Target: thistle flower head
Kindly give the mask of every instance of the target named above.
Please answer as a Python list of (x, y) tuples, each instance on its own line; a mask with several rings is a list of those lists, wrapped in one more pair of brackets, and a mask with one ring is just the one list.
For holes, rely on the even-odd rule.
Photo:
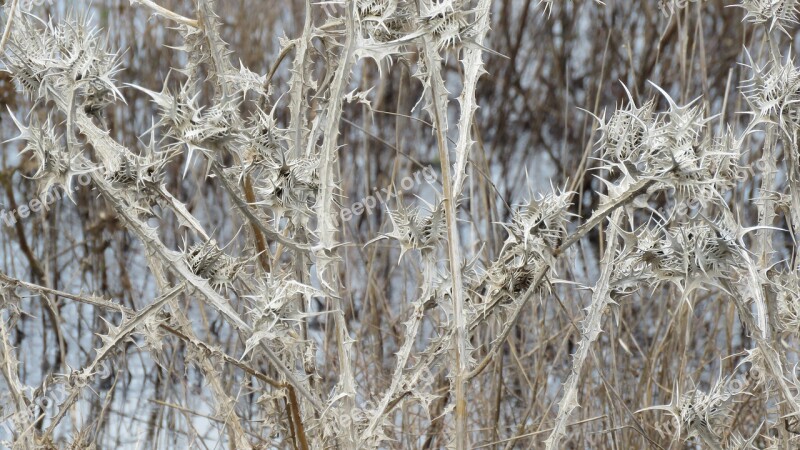
[(462, 9), (462, 2), (458, 1), (445, 1), (434, 3), (425, 11), (420, 15), (418, 27), (429, 33), (436, 43), (437, 48), (440, 50), (452, 48), (463, 39), (466, 39), (472, 28), (472, 23), (467, 16), (469, 12)]
[(194, 274), (204, 279), (208, 280), (212, 287), (217, 288), (227, 287), (232, 284), (239, 271), (242, 267), (242, 262), (228, 255), (217, 245), (216, 240), (212, 240), (195, 244), (185, 250), (184, 255), (187, 263)]
[(571, 215), (569, 211), (571, 192), (553, 190), (548, 194), (535, 198), (520, 206), (513, 214), (510, 224), (504, 225), (509, 235), (503, 246), (499, 257), (487, 271), (487, 288), (486, 295), (490, 297), (500, 293), (513, 299), (530, 288), (541, 270), (551, 259), (551, 253), (566, 233), (566, 226)]
[(319, 188), (318, 160), (311, 158), (294, 158), (287, 155), (281, 150), (276, 154), (269, 154), (264, 147), (256, 147), (257, 152), (254, 156), (254, 160), (261, 169), (261, 175), (257, 181), (256, 190), (259, 194), (259, 203), (268, 206), (278, 218), (286, 215), (291, 219), (301, 222), (311, 215), (311, 208), (316, 200), (316, 196)]
[(413, 4), (406, 0), (358, 0), (355, 5), (364, 38), (371, 40), (377, 43), (385, 43), (400, 39), (412, 30), (413, 18)]
[(152, 91), (136, 85), (130, 84), (128, 86), (143, 92), (152, 98), (153, 103), (157, 106), (160, 119), (156, 127), (165, 129), (170, 136), (177, 138), (183, 134), (183, 130), (187, 128), (197, 121), (199, 114), (199, 108), (195, 105), (196, 96), (190, 96), (189, 91), (189, 86), (186, 84), (181, 85), (181, 89), (177, 94), (173, 94), (168, 87), (168, 77), (164, 81), (161, 92)]
[(601, 120), (600, 126), (601, 136), (599, 143), (603, 158), (618, 162), (629, 161), (635, 166), (645, 155), (648, 133), (654, 118), (653, 114), (655, 107), (655, 103), (652, 99), (644, 103), (641, 107), (637, 108), (626, 87), (625, 88), (628, 93), (629, 101), (625, 107), (618, 108), (607, 121)]
[(293, 280), (287, 275), (266, 274), (263, 283), (259, 287), (260, 295), (248, 297), (255, 302), (249, 313), (253, 318), (255, 331), (247, 341), (243, 356), (248, 354), (254, 347), (263, 341), (267, 340), (271, 346), (284, 350), (298, 347), (300, 343), (300, 334), (296, 329), (303, 318), (296, 301), (298, 294), (308, 297), (321, 296), (321, 292), (312, 287)]
[(528, 241), (535, 238), (539, 238), (553, 249), (557, 246), (559, 241), (566, 233), (566, 226), (571, 215), (568, 211), (571, 204), (570, 199), (573, 193), (564, 191), (560, 192), (554, 191), (532, 199), (514, 212), (510, 226), (506, 227), (509, 233), (509, 239), (505, 245), (520, 245), (527, 246)]
[(667, 184), (675, 189), (676, 201), (682, 201), (692, 199), (704, 206), (708, 203), (721, 199), (722, 194), (733, 188), (743, 175), (742, 168), (738, 162), (741, 155), (741, 146), (742, 140), (735, 137), (730, 129), (727, 133), (718, 137), (708, 138), (698, 145), (687, 146), (683, 148), (681, 152), (675, 155), (673, 160), (676, 167)]
[(651, 153), (653, 168), (657, 173), (665, 173), (674, 167), (680, 175), (691, 176), (697, 171), (698, 159), (697, 155), (699, 146), (704, 142), (702, 138), (708, 119), (703, 116), (703, 108), (697, 104), (699, 98), (689, 104), (681, 106), (677, 105), (667, 93), (657, 85), (653, 84), (656, 89), (660, 91), (668, 102), (669, 109), (659, 115), (659, 119), (655, 123), (650, 135), (652, 148)]
[(245, 171), (261, 169), (268, 171), (273, 170), (277, 162), (283, 158), (284, 150), (280, 143), (285, 139), (285, 130), (279, 128), (274, 117), (274, 111), (266, 113), (260, 109), (249, 118), (249, 122), (243, 133), (245, 143), (242, 147), (243, 151), (241, 157)]
[(17, 120), (14, 114), (10, 113), (12, 119), (20, 130), (21, 134), (11, 140), (23, 140), (27, 143), (21, 153), (31, 153), (39, 165), (32, 178), (38, 182), (40, 192), (47, 192), (54, 186), (63, 186), (67, 196), (72, 200), (73, 184), (75, 177), (91, 172), (91, 169), (81, 168), (78, 163), (80, 155), (70, 156), (62, 143), (62, 137), (57, 134), (49, 116), (43, 124), (36, 116), (32, 114), (30, 124), (26, 127)]
[(217, 104), (205, 109), (198, 109), (189, 123), (185, 123), (179, 139), (190, 145), (202, 146), (204, 147), (210, 144), (223, 144), (237, 137), (233, 131), (234, 121), (236, 116), (234, 103), (230, 102), (224, 104)]
[(356, 12), (361, 20), (373, 18), (381, 18), (391, 16), (398, 7), (398, 0), (356, 0)]
[(798, 11), (800, 4), (797, 0), (741, 0), (740, 6), (746, 10), (746, 14), (744, 20), (756, 24), (769, 23), (771, 29), (775, 28), (787, 34), (788, 32), (787, 28), (795, 25), (798, 20)]
[(505, 296), (512, 300), (516, 299), (521, 294), (527, 291), (534, 282), (538, 272), (543, 266), (543, 261), (534, 257), (533, 255), (526, 255), (514, 254), (508, 259), (501, 259), (491, 266), (487, 274), (487, 287), (486, 296), (490, 298), (498, 294)]
[(719, 382), (710, 392), (706, 393), (698, 389), (688, 392), (681, 397), (677, 405), (682, 429), (687, 430), (688, 437), (699, 436), (706, 441), (717, 442), (719, 438), (716, 431), (726, 420), (730, 412), (729, 406), (730, 394), (724, 392)]
[(444, 239), (446, 232), (443, 203), (438, 201), (436, 205), (428, 205), (429, 214), (423, 214), (420, 208), (404, 206), (399, 200), (397, 209), (387, 211), (393, 228), (391, 232), (383, 234), (367, 243), (367, 245), (381, 239), (391, 238), (399, 242), (401, 247), (399, 259), (400, 261), (408, 250), (421, 250), (424, 256), (432, 256), (434, 251)]
[(779, 323), (783, 331), (787, 332), (796, 333), (800, 332), (800, 284), (796, 273), (788, 272), (780, 272), (773, 276), (771, 280), (773, 287), (776, 292), (776, 302), (777, 306)]
[[(679, 202), (690, 199), (699, 201), (702, 205), (719, 200), (722, 193), (730, 189), (742, 176), (738, 161), (740, 157), (742, 139), (735, 137), (730, 129), (720, 136), (715, 136), (709, 126), (710, 118), (704, 117), (702, 105), (698, 104), (698, 99), (680, 107), (661, 87), (655, 86), (667, 101), (668, 109), (654, 113), (654, 99), (637, 108), (630, 95), (628, 105), (617, 110), (608, 121), (601, 119), (600, 129), (602, 133), (599, 143), (602, 159), (606, 164), (603, 169), (622, 172), (621, 186), (628, 185), (638, 178), (647, 178), (656, 181), (659, 189), (673, 189)], [(619, 188), (606, 180), (610, 195)]]
[(747, 53), (749, 60), (749, 66), (752, 73), (752, 77), (742, 83), (741, 89), (751, 108), (756, 115), (756, 120), (767, 120), (780, 123), (785, 130), (791, 125), (800, 123), (800, 75), (800, 71), (794, 66), (792, 58), (788, 56), (786, 62), (782, 63), (776, 61), (760, 68)]
[(692, 176), (696, 173), (699, 159), (697, 154), (708, 120), (702, 116), (702, 108), (694, 102), (683, 106), (678, 106), (663, 89), (654, 84), (652, 85), (661, 92), (667, 101), (669, 108), (665, 111), (654, 113), (655, 100), (651, 99), (638, 109), (626, 87), (629, 103), (615, 112), (608, 121), (601, 120), (600, 130), (602, 134), (599, 142), (603, 158), (610, 164), (609, 169), (615, 167), (620, 169), (625, 173), (632, 173), (652, 177), (665, 177), (667, 173), (675, 170), (684, 176)]
[(651, 254), (658, 251), (658, 247), (662, 236), (661, 228), (645, 224), (636, 229), (629, 231), (618, 229), (617, 233), (622, 237), (623, 245), (619, 246), (612, 262), (613, 271), (610, 276), (610, 284), (615, 294), (620, 295), (628, 294), (637, 290), (643, 285), (654, 281), (655, 276), (649, 263)]
[(6, 65), (8, 70), (13, 76), (25, 95), (31, 98), (36, 98), (41, 94), (40, 89), (49, 68), (48, 61), (52, 59), (52, 50), (41, 33), (31, 30), (31, 24), (26, 20), (20, 25), (24, 28), (24, 32), (11, 32), (7, 53), (6, 54)]
[(56, 92), (78, 93), (78, 100), (85, 110), (97, 112), (109, 103), (122, 96), (115, 84), (114, 77), (120, 70), (118, 53), (107, 51), (107, 41), (101, 37), (100, 30), (92, 26), (89, 16), (84, 14), (78, 17), (70, 17), (60, 23), (45, 23), (40, 27), (29, 17), (23, 15), (11, 34), (9, 45), (9, 67), (14, 73), (21, 86), (28, 95), (49, 98)]
[(644, 226), (633, 232), (621, 232), (626, 244), (626, 250), (617, 260), (630, 259), (628, 263), (620, 264), (620, 270), (625, 268), (627, 273), (620, 272), (616, 277), (621, 281), (626, 282), (646, 281), (652, 283), (670, 281), (676, 284), (683, 292), (684, 296), (703, 285), (719, 285), (719, 279), (729, 279), (732, 270), (741, 265), (737, 258), (739, 248), (734, 238), (701, 220), (695, 220), (666, 229), (660, 224)]
[(168, 153), (164, 152), (148, 151), (142, 156), (131, 154), (122, 154), (118, 155), (119, 166), (114, 170), (109, 171), (106, 175), (106, 179), (110, 182), (121, 185), (133, 188), (156, 188), (163, 183), (165, 175), (164, 169), (169, 160)]

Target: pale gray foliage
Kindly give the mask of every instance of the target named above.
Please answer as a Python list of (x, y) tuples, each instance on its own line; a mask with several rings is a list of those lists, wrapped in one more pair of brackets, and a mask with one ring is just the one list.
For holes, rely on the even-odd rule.
[[(740, 88), (753, 118), (745, 131), (715, 124), (702, 97), (682, 104), (653, 83), (655, 97), (638, 105), (629, 91), (627, 102), (598, 120), (597, 156), (605, 190), (596, 193), (600, 205), (582, 224), (569, 212), (575, 193), (557, 188), (515, 207), (500, 253), (487, 265), (477, 264), (476, 246), (466, 240), (459, 213), (474, 137), (475, 89), (485, 71), (482, 62), (491, 0), (461, 1), (358, 0), (344, 3), (343, 14), (318, 27), (308, 18), (300, 36), (281, 45), (295, 50), (287, 96), (290, 121), (282, 129), (275, 115), (276, 102), (266, 76), (234, 65), (211, 0), (196, 1), (196, 18), (187, 18), (145, 0), (135, 2), (163, 17), (180, 37), (187, 64), (174, 70), (180, 86), (153, 91), (129, 82), (125, 84), (149, 95), (156, 110), (148, 145), (126, 145), (115, 140), (104, 121), (104, 110), (123, 100), (117, 49), (109, 49), (89, 17), (77, 15), (47, 22), (7, 7), (10, 31), (4, 62), (20, 89), (43, 115), (13, 114), (24, 149), (37, 163), (32, 177), (44, 192), (58, 185), (71, 192), (78, 176), (90, 177), (93, 191), (113, 209), (123, 227), (141, 242), (160, 292), (145, 308), (133, 312), (113, 302), (76, 296), (83, 302), (118, 308), (122, 321), (97, 331), (101, 344), (90, 363), (54, 379), (69, 395), (45, 429), (36, 429), (7, 329), (17, 315), (13, 287), (0, 283), (1, 307), (9, 317), (0, 321), (0, 370), (11, 393), (14, 450), (50, 446), (53, 432), (106, 360), (137, 335), (158, 365), (166, 332), (179, 337), (189, 348), (187, 359), (202, 370), (215, 400), (214, 416), (224, 422), (235, 449), (256, 448), (235, 408), (236, 396), (222, 381), (218, 362), (252, 376), (266, 426), (290, 436), (296, 448), (374, 448), (391, 446), (392, 410), (403, 404), (419, 405), (426, 414), (443, 394), (431, 386), (433, 374), (444, 374), (449, 398), (442, 412), (450, 420), (447, 433), (454, 449), (470, 448), (469, 384), (498, 352), (531, 299), (549, 296), (559, 260), (587, 235), (602, 227), (605, 247), (586, 313), (577, 325), (579, 338), (545, 447), (558, 449), (568, 432), (569, 418), (580, 406), (578, 394), (588, 360), (606, 325), (605, 317), (636, 291), (675, 286), (684, 302), (697, 290), (714, 289), (733, 303), (755, 346), (746, 350), (746, 363), (763, 371), (768, 392), (788, 415), (800, 415), (799, 384), (779, 343), (779, 333), (796, 333), (800, 322), (800, 291), (796, 267), (773, 268), (770, 236), (774, 211), (784, 207), (799, 227), (797, 160), (800, 123), (800, 73), (791, 59), (772, 51), (766, 65), (751, 62), (752, 78)], [(417, 56), (414, 77), (424, 85), (420, 103), (436, 137), (443, 184), (433, 204), (388, 206), (389, 230), (367, 244), (386, 240), (400, 248), (400, 258), (415, 258), (421, 275), (385, 391), (363, 392), (353, 365), (356, 334), (348, 326), (340, 277), (344, 224), (339, 222), (339, 136), (344, 102), (361, 102), (371, 111), (369, 90), (350, 89), (356, 63), (368, 58), (384, 69), (390, 64), (409, 64), (409, 53)], [(204, 177), (225, 187), (248, 230), (248, 249), (221, 246), (189, 208), (166, 189), (166, 167), (184, 156), (184, 176), (196, 163), (205, 166)], [(762, 221), (751, 228), (741, 223), (726, 194), (748, 175), (741, 161), (747, 135), (766, 129), (781, 143), (790, 164), (788, 190), (760, 203)], [(679, 421), (675, 442), (697, 436), (709, 448), (749, 448), (754, 440), (724, 430), (730, 426), (730, 404), (748, 393), (725, 390), (726, 373), (709, 390), (673, 391), (673, 403), (639, 410), (665, 410)], [(197, 299), (225, 320), (230, 332), (243, 343), (240, 354), (230, 355), (198, 338), (176, 299), (183, 294)], [(316, 350), (304, 320), (315, 314), (331, 314), (338, 376), (334, 390), (326, 390), (315, 372)], [(742, 1), (749, 21), (786, 32), (797, 20), (798, 2), (786, 0)], [(442, 69), (452, 55), (460, 56), (462, 72), (458, 119), (450, 142), (449, 107), (451, 101)], [(190, 237), (181, 248), (171, 248), (158, 230), (159, 210), (173, 213)], [(497, 323), (499, 327), (486, 355), (478, 358), (475, 346), (480, 324)], [(417, 341), (430, 310), (443, 312), (421, 350)], [(667, 195), (675, 205), (671, 211), (653, 211), (647, 198)], [(323, 299), (327, 309), (315, 312), (308, 306), (313, 298)], [(764, 177), (763, 191), (771, 191), (774, 178)], [(327, 44), (324, 52), (311, 45), (316, 38)], [(316, 62), (329, 69), (317, 80)], [(776, 161), (767, 160), (767, 176)]]

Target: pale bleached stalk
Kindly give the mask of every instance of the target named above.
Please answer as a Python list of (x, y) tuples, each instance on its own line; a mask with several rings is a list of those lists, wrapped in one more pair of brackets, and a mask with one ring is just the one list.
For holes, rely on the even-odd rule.
[[(148, 248), (148, 250), (157, 252), (165, 261), (169, 261), (172, 268), (182, 276), (207, 299), (214, 308), (221, 312), (232, 325), (239, 330), (250, 331), (249, 327), (230, 306), (229, 302), (221, 297), (207, 282), (194, 274), (180, 253), (167, 249), (157, 236), (155, 229), (143, 223), (129, 211), (129, 207), (120, 200), (117, 190), (111, 187), (101, 173), (93, 169), (90, 174), (95, 186), (110, 204)], [(83, 111), (79, 109), (76, 112), (76, 124), (79, 132), (85, 136), (88, 142), (100, 154), (102, 159), (110, 165), (118, 164), (119, 155), (126, 154), (132, 156), (130, 151), (110, 137), (108, 132), (99, 129)], [(62, 94), (54, 96), (56, 105), (62, 112), (67, 113), (70, 107), (69, 102), (65, 100), (68, 96)], [(83, 167), (93, 167), (89, 161), (83, 160)]]
[(312, 28), (311, 5), (310, 1), (306, 0), (303, 33), (298, 39), (294, 41), (295, 53), (295, 57), (292, 66), (292, 74), (289, 90), (290, 100), (289, 107), (290, 117), (289, 132), (292, 137), (291, 155), (296, 157), (300, 155), (303, 144), (303, 130), (305, 126), (305, 121), (303, 103), (306, 102), (305, 96), (308, 88), (306, 78), (306, 59), (308, 56), (308, 50)]
[[(759, 261), (753, 261), (747, 251), (742, 251), (740, 257), (746, 266), (748, 282), (741, 284), (740, 296), (734, 289), (732, 298), (738, 309), (741, 321), (748, 327), (764, 359), (767, 372), (778, 387), (783, 400), (779, 407), (784, 414), (791, 410), (793, 415), (800, 416), (800, 406), (785, 378), (783, 366), (789, 364), (785, 356), (776, 350), (782, 345), (776, 332), (777, 306), (765, 298), (765, 290), (770, 289), (764, 268), (769, 266), (773, 250), (772, 241), (773, 233), (771, 228), (776, 217), (775, 204), (769, 194), (773, 189), (777, 171), (774, 152), (775, 130), (773, 125), (769, 125), (761, 157), (762, 176), (761, 197), (757, 203), (760, 230), (756, 231), (755, 254)], [(757, 315), (752, 314), (750, 307), (744, 300), (752, 297)]]
[(19, 0), (13, 0), (11, 5), (8, 11), (8, 17), (2, 37), (0, 41), (0, 54), (2, 54), (5, 49), (6, 44), (10, 35), (14, 19), (18, 8)]
[(138, 4), (146, 6), (152, 9), (157, 14), (181, 24), (190, 26), (196, 28), (200, 27), (197, 20), (187, 18), (163, 7), (150, 0), (130, 0), (131, 5), (136, 5)]
[(466, 172), (466, 165), (469, 159), (471, 149), (474, 143), (471, 133), (473, 126), (474, 113), (477, 109), (475, 93), (478, 80), (485, 72), (482, 60), (482, 49), (477, 46), (482, 46), (489, 27), (489, 13), (491, 5), (491, 0), (479, 0), (475, 11), (476, 21), (474, 26), (479, 32), (474, 38), (476, 46), (464, 46), (462, 62), (464, 70), (462, 91), (458, 99), (461, 111), (458, 123), (458, 137), (455, 149), (456, 161), (454, 173), (453, 191), (458, 195), (462, 190)]
[[(160, 241), (152, 228), (142, 223), (118, 202), (113, 190), (97, 172), (92, 172), (92, 179), (105, 198), (128, 223), (132, 230), (146, 245), (149, 251), (154, 252), (174, 270), (184, 278), (208, 300), (212, 307), (221, 312), (246, 340), (252, 332), (252, 328), (242, 320), (230, 306), (229, 302), (218, 294), (206, 281), (194, 275), (181, 254), (167, 249)], [(110, 137), (108, 132), (99, 129), (82, 111), (78, 111), (78, 128), (87, 138), (92, 147), (98, 150), (103, 149), (104, 162), (117, 163), (119, 154), (125, 153), (131, 155), (130, 151)], [(301, 246), (284, 237), (277, 232), (268, 228), (250, 211), (249, 206), (239, 197), (214, 160), (208, 160), (212, 168), (219, 177), (237, 207), (268, 237), (282, 243), (288, 247), (300, 251), (307, 251), (307, 247)], [(271, 364), (286, 377), (287, 382), (292, 386), (319, 412), (324, 408), (319, 401), (295, 375), (265, 343), (260, 345)], [(231, 67), (224, 58), (214, 58), (217, 74), (225, 74)], [(213, 13), (206, 1), (199, 5), (206, 24), (210, 21)], [(178, 200), (169, 195), (171, 199), (170, 203), (179, 217), (187, 210)], [(218, 36), (208, 38), (210, 45), (221, 45)], [(200, 235), (206, 235), (197, 222), (192, 222)], [(208, 24), (206, 29), (213, 29), (213, 24)], [(224, 79), (220, 78), (220, 83), (227, 83)]]
[(563, 393), (553, 430), (545, 442), (547, 450), (557, 450), (568, 426), (567, 422), (572, 411), (579, 406), (577, 399), (579, 385), (584, 364), (589, 353), (592, 345), (600, 334), (603, 314), (606, 309), (613, 301), (610, 296), (610, 278), (614, 268), (612, 264), (617, 246), (617, 225), (622, 214), (622, 209), (616, 209), (611, 216), (609, 226), (606, 233), (606, 241), (607, 245), (602, 262), (601, 274), (593, 290), (592, 298), (585, 318), (581, 324), (581, 337), (575, 353), (572, 358), (572, 370), (563, 387)]
[[(324, 139), (320, 153), (319, 164), (320, 187), (316, 205), (317, 225), (316, 233), (321, 247), (316, 259), (317, 274), (323, 291), (331, 303), (334, 320), (340, 373), (339, 381), (343, 406), (341, 410), (345, 416), (352, 419), (355, 409), (355, 382), (350, 354), (353, 341), (348, 332), (339, 290), (338, 266), (335, 255), (328, 257), (328, 252), (335, 252), (337, 227), (334, 221), (336, 214), (335, 190), (339, 187), (334, 172), (336, 164), (339, 130), (343, 101), (354, 59), (356, 26), (354, 14), (355, 0), (346, 2), (346, 37), (340, 58), (332, 67), (336, 68), (328, 96), (328, 104), (325, 112)], [(340, 434), (342, 438), (342, 447), (355, 450), (357, 439), (355, 427), (346, 425)]]
[(231, 100), (231, 89), (228, 74), (235, 72), (235, 71), (227, 55), (227, 47), (219, 34), (217, 29), (218, 23), (212, 5), (212, 0), (199, 0), (197, 3), (198, 22), (203, 31), (205, 39), (209, 46), (213, 66), (216, 72), (214, 75), (217, 81), (216, 86), (220, 87), (221, 91), (215, 91), (216, 100), (220, 102)]
[(210, 305), (222, 314), (231, 325), (238, 330), (248, 333), (252, 331), (251, 327), (247, 324), (231, 306), (228, 300), (224, 298), (211, 287), (208, 281), (194, 274), (182, 254), (166, 248), (157, 235), (155, 229), (145, 224), (131, 214), (126, 205), (122, 204), (117, 197), (115, 189), (111, 188), (103, 177), (94, 171), (91, 175), (94, 184), (106, 200), (122, 218), (132, 232), (140, 238), (149, 251), (157, 253), (164, 261), (168, 262), (168, 266), (183, 278), (207, 300)]
[(42, 286), (14, 278), (0, 272), (0, 281), (14, 287), (21, 287), (29, 291), (37, 293), (41, 297), (45, 297), (51, 294), (54, 298), (59, 297), (72, 300), (97, 307), (114, 311), (124, 314), (134, 314), (133, 310), (122, 305), (105, 299), (101, 297), (76, 295)]
[[(475, 27), (479, 31), (475, 39), (476, 46), (464, 47), (462, 64), (464, 68), (463, 87), (459, 100), (461, 111), (458, 124), (459, 134), (455, 149), (456, 161), (452, 191), (448, 194), (445, 186), (446, 212), (448, 231), (448, 244), (450, 256), (450, 268), (453, 281), (454, 319), (456, 323), (456, 360), (457, 372), (455, 380), (456, 384), (456, 449), (469, 449), (469, 437), (467, 433), (466, 386), (470, 379), (468, 364), (469, 359), (466, 342), (468, 335), (463, 309), (463, 298), (461, 278), (461, 259), (459, 253), (460, 244), (458, 234), (456, 216), (457, 197), (461, 193), (466, 173), (466, 167), (472, 147), (474, 143), (471, 134), (474, 116), (477, 106), (475, 99), (475, 92), (478, 80), (485, 71), (483, 67), (481, 46), (489, 27), (489, 15), (491, 0), (479, 0), (475, 13), (476, 19)], [(447, 159), (442, 159), (442, 174), (447, 174), (451, 168)], [(437, 126), (439, 141), (443, 138), (443, 131)], [(448, 183), (447, 177), (443, 175), (443, 183), (446, 187)], [(426, 53), (432, 48), (429, 44)], [(439, 142), (441, 155), (442, 142)], [(537, 279), (532, 285), (539, 284)], [(437, 117), (441, 114), (437, 108)], [(434, 99), (438, 100), (436, 96), (434, 91)]]
[(405, 367), (410, 356), (413, 346), (416, 341), (416, 337), (424, 317), (424, 301), (418, 300), (412, 304), (413, 312), (407, 323), (405, 336), (405, 340), (397, 354), (397, 360), (390, 386), (383, 394), (383, 396), (378, 406), (374, 412), (367, 427), (360, 437), (360, 442), (367, 442), (373, 434), (378, 426), (382, 424), (389, 405), (398, 391), (404, 378)]
[(435, 44), (428, 35), (424, 37), (425, 46), (426, 66), (431, 93), (432, 111), (442, 172), (443, 198), (446, 219), (450, 277), (452, 281), (452, 290), (451, 295), (453, 311), (453, 351), (454, 367), (452, 367), (455, 391), (455, 446), (457, 450), (469, 449), (469, 440), (467, 422), (466, 378), (468, 368), (467, 364), (469, 357), (467, 347), (466, 319), (464, 313), (464, 297), (461, 268), (460, 242), (456, 211), (457, 200), (451, 182), (449, 149), (446, 142), (447, 126), (447, 95), (441, 75), (442, 59)]
[(193, 230), (206, 241), (211, 239), (202, 226), (192, 214), (187, 210), (186, 206), (171, 194), (167, 189), (165, 185), (161, 184), (156, 188), (158, 193), (170, 206), (179, 219), (181, 223), (186, 225)]
[[(97, 368), (117, 346), (125, 342), (136, 329), (140, 325), (146, 320), (159, 312), (164, 305), (182, 292), (186, 286), (182, 283), (174, 287), (144, 308), (131, 318), (123, 318), (123, 323), (118, 327), (113, 327), (109, 322), (109, 335), (100, 336), (103, 344), (96, 354), (92, 362), (77, 373), (80, 383), (86, 383), (97, 372)], [(51, 435), (71, 406), (80, 397), (82, 384), (77, 385), (68, 387), (70, 394), (66, 400), (60, 405), (58, 412), (53, 418), (45, 434)]]
[[(235, 401), (231, 396), (219, 377), (220, 371), (208, 358), (196, 358), (195, 362), (202, 373), (204, 379), (210, 388), (219, 412), (223, 417), (227, 428), (231, 436), (231, 440), (237, 448), (247, 449), (251, 447), (245, 436), (245, 432), (233, 408)], [(170, 286), (164, 274), (161, 261), (152, 255), (147, 257), (152, 267), (155, 280), (161, 292), (166, 291)], [(175, 322), (182, 325), (191, 323), (183, 308), (179, 305), (177, 296), (170, 300), (171, 313)], [(184, 335), (194, 341), (198, 341), (191, 326), (181, 326)]]
[[(28, 402), (23, 392), (23, 385), (18, 376), (18, 362), (13, 348), (10, 343), (10, 337), (7, 331), (5, 320), (0, 313), (0, 370), (6, 382), (6, 387), (11, 395), (15, 411), (13, 416), (17, 425), (21, 428), (27, 430), (32, 430), (34, 422), (31, 417), (30, 411), (28, 408)], [(34, 448), (34, 439), (31, 433), (21, 433), (17, 443), (22, 445), (22, 449)]]
[(425, 310), (424, 303), (432, 294), (431, 289), (434, 285), (434, 278), (436, 274), (436, 261), (432, 255), (423, 255), (423, 277), (422, 292), (418, 299), (412, 303), (412, 313), (406, 324), (405, 340), (397, 354), (397, 358), (393, 375), (389, 388), (384, 393), (382, 399), (379, 403), (368, 426), (359, 439), (361, 443), (367, 442), (384, 419), (390, 403), (394, 398), (400, 387), (404, 378), (404, 372), (418, 333), (424, 317)]
[[(225, 318), (248, 338), (252, 330), (230, 306), (229, 302), (218, 294), (207, 282), (194, 274), (180, 253), (167, 249), (157, 236), (154, 229), (148, 226), (132, 215), (126, 206), (121, 204), (115, 192), (97, 171), (92, 171), (91, 177), (95, 185), (104, 197), (129, 226), (131, 231), (141, 239), (149, 251), (154, 252), (171, 268), (185, 279), (209, 301), (210, 305), (222, 313)], [(318, 410), (322, 409), (320, 403), (266, 345), (262, 345), (268, 358), (273, 365), (286, 376), (288, 381)], [(113, 142), (119, 148), (128, 150), (109, 137), (107, 133), (100, 132), (93, 123), (88, 122), (85, 129), (80, 129), (89, 139), (89, 143), (95, 147)], [(288, 240), (287, 245), (294, 244)], [(82, 123), (78, 120), (79, 129)], [(236, 199), (242, 201), (238, 197), (232, 196)]]
[[(769, 124), (761, 156), (761, 179), (760, 198), (756, 203), (760, 229), (756, 231), (755, 248), (754, 254), (757, 258), (758, 267), (768, 267), (773, 253), (772, 239), (774, 233), (771, 228), (776, 218), (775, 203), (769, 194), (773, 189), (777, 172), (774, 153), (775, 135), (775, 128)], [(757, 268), (747, 253), (744, 253), (750, 279), (749, 287), (753, 292), (753, 298), (756, 304), (758, 315), (758, 323), (762, 339), (767, 337), (768, 332), (767, 325), (767, 309), (765, 305), (764, 292)], [(781, 61), (774, 61), (775, 65)]]

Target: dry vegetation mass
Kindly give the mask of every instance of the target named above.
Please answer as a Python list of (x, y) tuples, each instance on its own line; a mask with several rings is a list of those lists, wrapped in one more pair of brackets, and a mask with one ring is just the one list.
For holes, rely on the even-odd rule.
[(0, 44), (3, 149), (0, 156), (0, 447), (12, 449), (515, 449), (800, 449), (800, 149), (800, 68), (794, 63), (799, 0), (352, 0), (323, 2), (264, 0), (4, 0)]

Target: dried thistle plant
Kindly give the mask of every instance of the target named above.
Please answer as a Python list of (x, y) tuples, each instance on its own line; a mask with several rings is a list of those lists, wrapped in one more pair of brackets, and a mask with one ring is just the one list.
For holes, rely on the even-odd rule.
[[(154, 448), (207, 446), (212, 441), (235, 449), (280, 448), (637, 448), (695, 444), (704, 448), (796, 448), (799, 442), (800, 384), (794, 370), (800, 333), (800, 290), (795, 240), (800, 226), (800, 154), (798, 150), (800, 73), (786, 49), (799, 12), (796, 0), (742, 1), (734, 10), (751, 30), (733, 89), (733, 63), (725, 87), (703, 85), (701, 97), (685, 86), (692, 73), (707, 82), (706, 53), (687, 58), (688, 29), (703, 33), (705, 1), (694, 8), (672, 2), (666, 28), (657, 51), (681, 53), (679, 79), (668, 66), (649, 87), (637, 75), (620, 84), (614, 112), (599, 113), (609, 76), (623, 78), (617, 66), (601, 70), (591, 89), (580, 86), (581, 101), (597, 121), (563, 120), (564, 132), (503, 116), (509, 126), (544, 129), (536, 149), (562, 147), (580, 155), (577, 172), (549, 184), (563, 187), (538, 195), (530, 185), (544, 177), (544, 169), (528, 175), (528, 153), (505, 161), (525, 177), (499, 170), (501, 129), (481, 129), (498, 112), (481, 110), (492, 83), (509, 83), (506, 103), (528, 109), (536, 94), (523, 86), (538, 75), (546, 98), (551, 76), (572, 91), (574, 64), (560, 61), (481, 81), (489, 68), (523, 65), (541, 49), (506, 22), (539, 6), (544, 24), (553, 22), (553, 52), (586, 53), (565, 43), (593, 17), (617, 17), (619, 5), (546, 1), (505, 6), (486, 0), (359, 0), (308, 5), (300, 22), (283, 28), (275, 61), (249, 60), (230, 9), (218, 1), (198, 0), (185, 5), (139, 0), (130, 2), (160, 33), (158, 51), (170, 56), (169, 68), (157, 81), (131, 78), (128, 52), (144, 53), (130, 37), (113, 40), (116, 30), (97, 28), (91, 5), (48, 17), (19, 9), (19, 1), (5, 2), (4, 67), (22, 95), (10, 112), (17, 137), (7, 142), (19, 167), (0, 172), (0, 181), (10, 203), (18, 186), (29, 183), (40, 193), (62, 188), (82, 214), (74, 221), (79, 237), (58, 235), (61, 208), (33, 222), (7, 221), (14, 238), (0, 272), (0, 370), (3, 392), (0, 441), (9, 448), (122, 448), (126, 414), (148, 425), (143, 442)], [(42, 325), (42, 377), (30, 376), (31, 360), (21, 346), (34, 322)], [(151, 416), (125, 405), (114, 391), (133, 384), (153, 391)], [(441, 182), (403, 184), (406, 171), (429, 163), (439, 168)], [(645, 39), (633, 39), (624, 50), (650, 68)], [(543, 124), (561, 108), (580, 115), (569, 95), (564, 105), (538, 113)], [(5, 274), (22, 258), (28, 263), (31, 279)], [(501, 39), (487, 42), (492, 24), (502, 24)], [(674, 419), (677, 429), (666, 429), (659, 409)], [(387, 148), (399, 157), (391, 164), (380, 155)], [(510, 55), (488, 49), (499, 42)], [(135, 109), (131, 124), (119, 119)], [(501, 6), (515, 13), (496, 17)], [(385, 116), (396, 121), (388, 134)], [(91, 180), (81, 191), (75, 180)]]

